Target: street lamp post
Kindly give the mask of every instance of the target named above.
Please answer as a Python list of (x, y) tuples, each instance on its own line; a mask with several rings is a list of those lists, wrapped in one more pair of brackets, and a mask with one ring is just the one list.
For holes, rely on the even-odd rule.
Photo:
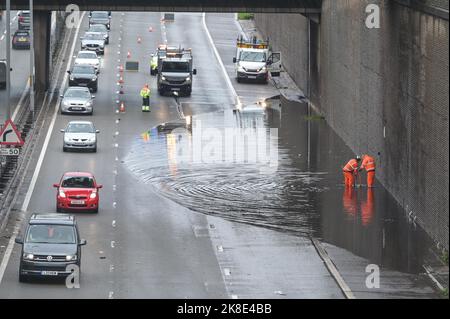
[(5, 114), (6, 120), (9, 120), (11, 116), (10, 100), (11, 80), (10, 74), (11, 70), (11, 32), (10, 28), (11, 14), (11, 9), (10, 0), (6, 0), (6, 89), (7, 93), (6, 98), (6, 112)]
[(35, 91), (34, 87), (35, 77), (35, 63), (34, 40), (34, 15), (33, 0), (29, 0), (30, 12), (30, 109), (32, 116), (33, 121), (34, 123), (35, 103)]

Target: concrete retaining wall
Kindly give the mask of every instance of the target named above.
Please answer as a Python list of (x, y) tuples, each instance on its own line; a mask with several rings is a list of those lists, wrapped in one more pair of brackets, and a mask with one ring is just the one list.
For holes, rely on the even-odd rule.
[[(417, 11), (390, 0), (324, 0), (319, 25), (300, 15), (256, 14), (255, 19), (256, 25), (263, 35), (270, 38), (274, 49), (282, 51), (285, 67), (300, 88), (309, 95), (315, 105), (325, 116), (329, 124), (356, 154), (368, 153), (377, 157), (377, 178), (393, 195), (411, 216), (437, 241), (448, 249), (449, 187), (448, 154), (449, 136), (448, 115), (449, 97), (448, 20)], [(367, 29), (364, 23), (366, 17), (365, 8), (368, 3), (377, 3), (381, 9), (381, 29)], [(313, 76), (308, 87), (308, 64)], [(310, 37), (311, 51), (307, 50)]]

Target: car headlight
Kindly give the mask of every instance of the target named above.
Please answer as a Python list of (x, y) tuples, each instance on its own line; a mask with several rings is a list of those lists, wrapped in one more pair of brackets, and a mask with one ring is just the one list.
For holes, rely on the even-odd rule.
[(75, 79), (74, 76), (70, 76), (70, 80), (73, 81)]
[(95, 192), (94, 192), (90, 194), (90, 198), (93, 199), (95, 199), (97, 197), (97, 193)]
[(64, 192), (65, 191), (60, 190), (59, 192), (59, 196), (63, 198), (67, 197), (66, 196)]
[(239, 65), (238, 67), (238, 71), (241, 72), (246, 72), (246, 70), (243, 66)]
[(23, 255), (23, 259), (28, 260), (32, 260), (34, 259), (34, 255), (29, 253), (24, 253)]
[(96, 81), (97, 80), (97, 76), (95, 76), (90, 80), (92, 81)]
[(85, 106), (88, 107), (92, 106), (92, 102), (86, 102)]
[(164, 77), (163, 75), (161, 78), (162, 81), (165, 81), (166, 79), (165, 75)]
[(66, 261), (73, 261), (77, 260), (77, 256), (76, 254), (74, 255), (67, 255), (66, 257)]
[(63, 103), (63, 106), (69, 106), (69, 103), (67, 101), (63, 101), (62, 105)]
[(267, 70), (266, 66), (261, 67), (258, 71), (259, 72), (266, 72)]
[(191, 82), (191, 77), (189, 76), (187, 77), (186, 77), (185, 81), (189, 82), (190, 80)]

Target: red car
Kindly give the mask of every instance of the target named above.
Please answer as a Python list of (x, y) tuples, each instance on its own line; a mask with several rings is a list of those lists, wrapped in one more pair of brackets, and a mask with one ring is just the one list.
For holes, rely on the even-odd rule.
[(99, 202), (99, 194), (98, 190), (103, 186), (96, 183), (94, 176), (90, 173), (84, 172), (68, 172), (63, 175), (59, 184), (52, 185), (57, 188), (56, 207), (56, 212), (62, 212), (67, 210), (80, 211), (92, 211), (96, 213), (98, 212)]

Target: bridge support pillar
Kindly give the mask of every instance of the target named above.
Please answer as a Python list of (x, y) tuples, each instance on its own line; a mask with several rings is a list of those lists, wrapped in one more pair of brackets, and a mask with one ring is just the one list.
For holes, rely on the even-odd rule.
[(35, 90), (37, 102), (41, 100), (49, 87), (50, 53), (50, 38), (51, 16), (51, 11), (34, 11), (34, 41), (35, 63)]

